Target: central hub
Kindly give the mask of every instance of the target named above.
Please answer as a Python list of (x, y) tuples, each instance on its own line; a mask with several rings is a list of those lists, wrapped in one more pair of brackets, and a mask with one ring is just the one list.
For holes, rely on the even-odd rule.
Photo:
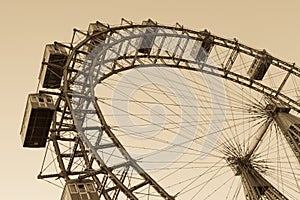
[(242, 171), (246, 169), (253, 168), (253, 166), (251, 164), (251, 159), (245, 156), (243, 157), (228, 157), (226, 160), (229, 165), (233, 171), (236, 176), (237, 176), (241, 175)]
[(265, 109), (268, 115), (271, 116), (271, 117), (280, 112), (289, 113), (289, 111), (292, 109), (288, 107), (279, 102), (274, 102), (270, 100), (270, 102), (266, 105)]
[(225, 156), (224, 159), (228, 165), (232, 170), (234, 172), (235, 176), (241, 176), (244, 172), (244, 175), (246, 171), (246, 175), (249, 171), (256, 171), (261, 173), (265, 173), (268, 167), (267, 166), (267, 161), (265, 160), (261, 160), (260, 158), (261, 156), (257, 154), (251, 154), (251, 155), (247, 153), (247, 150), (243, 149), (231, 144), (225, 144), (223, 152)]

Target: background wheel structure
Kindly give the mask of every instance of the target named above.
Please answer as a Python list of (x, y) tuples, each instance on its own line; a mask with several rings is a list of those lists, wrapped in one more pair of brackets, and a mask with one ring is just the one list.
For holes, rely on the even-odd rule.
[(98, 22), (89, 25), (88, 31), (75, 30), (70, 43), (53, 43), (56, 49), (65, 49), (60, 51), (62, 62), (50, 62), (49, 58), (44, 60), (43, 67), (61, 82), (60, 84), (40, 85), (39, 93), (51, 95), (55, 102), (55, 111), (39, 178), (66, 189), (69, 184), (89, 180), (97, 190), (98, 199), (277, 199), (300, 199), (300, 183), (300, 69), (297, 65), (283, 61), (273, 56), (266, 51), (254, 49), (235, 40), (228, 40), (205, 31), (194, 31), (177, 24), (173, 26), (164, 26), (150, 20), (138, 24), (122, 19), (121, 25), (112, 26)]

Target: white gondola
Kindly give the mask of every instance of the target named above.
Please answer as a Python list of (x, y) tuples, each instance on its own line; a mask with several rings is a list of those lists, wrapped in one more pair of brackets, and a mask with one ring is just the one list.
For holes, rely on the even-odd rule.
[(255, 58), (250, 67), (247, 73), (249, 76), (251, 80), (262, 80), (270, 66), (272, 62), (272, 57), (266, 54), (261, 57), (259, 57)]
[(26, 107), (24, 116), (20, 136), (21, 134), (21, 139), (23, 147), (36, 148), (41, 147), (45, 147), (47, 140), (51, 123), (55, 109), (55, 105), (54, 105), (52, 97), (48, 95), (34, 94), (29, 94)]
[(71, 180), (66, 183), (61, 199), (62, 200), (99, 200), (99, 196), (98, 195), (93, 181), (91, 180)]
[(40, 82), (42, 83), (42, 87), (45, 88), (58, 88), (61, 86), (61, 82), (63, 73), (63, 68), (66, 63), (68, 55), (66, 49), (63, 47), (59, 45), (53, 44), (47, 44), (45, 48), (43, 59), (43, 62), (40, 75)]
[[(100, 34), (96, 37), (92, 37), (90, 41), (89, 41), (85, 47), (85, 51), (87, 51), (89, 53), (96, 47), (102, 43), (103, 42), (104, 42), (107, 36), (105, 33), (104, 34)], [(108, 30), (108, 26), (105, 25), (99, 22), (95, 22), (97, 23), (90, 23), (88, 29), (88, 34), (89, 36), (92, 35)]]
[(191, 54), (190, 54), (196, 61), (200, 62), (200, 61), (205, 63), (206, 61), (207, 60), (212, 48), (213, 48), (213, 37), (211, 36), (207, 36), (201, 41), (195, 41), (195, 43), (191, 51)]
[(137, 41), (137, 46), (138, 52), (146, 54), (149, 54), (151, 51), (152, 47), (153, 47), (156, 36), (158, 29), (155, 25), (156, 25), (156, 23), (149, 19), (148, 21), (144, 21), (143, 20), (142, 25), (149, 25), (149, 27), (146, 27), (144, 33), (143, 37), (139, 38)]

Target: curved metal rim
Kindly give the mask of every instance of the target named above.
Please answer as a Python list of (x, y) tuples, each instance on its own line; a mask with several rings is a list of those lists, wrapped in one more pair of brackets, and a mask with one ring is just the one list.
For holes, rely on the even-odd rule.
[[(113, 32), (118, 30), (131, 28), (148, 27), (144, 25), (131, 25), (129, 26), (122, 26), (111, 28), (106, 31), (89, 36), (83, 40), (74, 48), (70, 54), (67, 62), (65, 66), (63, 77), (63, 92), (71, 109), (72, 107), (71, 101), (69, 95), (69, 82), (68, 78), (69, 66), (77, 50), (78, 50), (86, 43), (93, 38), (106, 33)], [(273, 97), (272, 94), (276, 94), (276, 90), (275, 90), (256, 81), (252, 81), (248, 78), (234, 73), (230, 71), (226, 71), (226, 75), (220, 77), (224, 78), (248, 87), (268, 96)], [(225, 47), (229, 49), (239, 48), (239, 52), (255, 57), (256, 56), (261, 56), (263, 53), (263, 51), (256, 50), (245, 45), (240, 44), (236, 41), (228, 40), (217, 36), (213, 36), (216, 40), (213, 44)], [(290, 64), (272, 56), (273, 60), (272, 64), (284, 70), (292, 73), (300, 77), (300, 69), (293, 64)], [(291, 106), (295, 111), (300, 112), (300, 104), (287, 96), (279, 92), (278, 96), (283, 98), (287, 100), (281, 102), (288, 103), (293, 103), (297, 106)], [(199, 32), (181, 28), (177, 28), (166, 26), (156, 26), (159, 27), (180, 31), (184, 34), (185, 33), (198, 34), (202, 36), (208, 32)], [(137, 65), (132, 65), (120, 70), (112, 71), (101, 79), (101, 81), (118, 72), (119, 72), (135, 68)], [(199, 69), (192, 68), (182, 65), (169, 65), (170, 67), (181, 68), (189, 70), (195, 70), (199, 71)], [(218, 71), (224, 71), (224, 69), (213, 66), (204, 63), (204, 67), (206, 66), (210, 68), (213, 68)], [(220, 76), (220, 74), (216, 74), (210, 71), (202, 69), (201, 72), (210, 74)], [(238, 78), (247, 81), (247, 84), (242, 82), (237, 82)], [(102, 113), (100, 111), (99, 116), (105, 121)], [(271, 94), (265, 93), (264, 89), (269, 90)], [(160, 57), (166, 59), (173, 59), (175, 58), (169, 57)], [(255, 88), (256, 85), (262, 87), (263, 89)], [(127, 59), (131, 57), (124, 57), (120, 59)], [(237, 79), (230, 77), (230, 75), (237, 77)], [(151, 55), (147, 55), (148, 58), (152, 56)], [(179, 59), (178, 61), (187, 61)], [(192, 63), (193, 61), (189, 60), (188, 62)], [(146, 57), (144, 54), (141, 58)], [(138, 65), (140, 67), (142, 65)], [(154, 58), (154, 56), (151, 57)]]

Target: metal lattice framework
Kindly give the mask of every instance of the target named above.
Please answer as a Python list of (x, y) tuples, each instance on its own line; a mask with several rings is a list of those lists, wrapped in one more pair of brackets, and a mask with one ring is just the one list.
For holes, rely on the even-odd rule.
[[(228, 40), (205, 31), (194, 31), (177, 24), (173, 26), (164, 26), (151, 21), (141, 24), (134, 24), (123, 19), (120, 26), (110, 26), (98, 22), (94, 25), (102, 28), (94, 32), (75, 30), (70, 44), (54, 43), (68, 49), (68, 59), (64, 67), (61, 87), (57, 89), (42, 89), (38, 92), (52, 95), (55, 99), (56, 107), (42, 168), (38, 178), (57, 184), (73, 179), (89, 179), (93, 180), (101, 199), (238, 199), (300, 199), (300, 117), (300, 68), (294, 64), (283, 61), (262, 50), (251, 48), (235, 40)], [(248, 72), (253, 63), (266, 60), (270, 64), (263, 78), (251, 78)], [(149, 140), (149, 146), (142, 142), (133, 144), (125, 138), (141, 133), (137, 130), (144, 126), (149, 126), (161, 135), (136, 136), (143, 140)], [(167, 109), (163, 116), (157, 110), (152, 111), (158, 118), (150, 118), (142, 115), (152, 109), (151, 105), (160, 105)], [(197, 100), (198, 104), (179, 85), (183, 85), (181, 78), (186, 80)], [(122, 121), (128, 115), (137, 123), (123, 127), (116, 122), (116, 117)], [(159, 151), (169, 153), (171, 161), (166, 156), (159, 160), (155, 156)], [(129, 94), (117, 88), (129, 88), (133, 86), (139, 87)], [(140, 86), (137, 75), (151, 84)], [(122, 96), (134, 105), (124, 108)], [(177, 129), (181, 139), (172, 143), (171, 139), (176, 133)], [(169, 83), (173, 90), (160, 85)], [(182, 93), (174, 95), (175, 86)], [(151, 121), (160, 120), (164, 117), (163, 124)], [(181, 154), (173, 159), (173, 152)], [(186, 106), (188, 110), (178, 111)], [(144, 39), (146, 45), (140, 45)], [(210, 80), (214, 86), (209, 86)], [(184, 103), (178, 103), (181, 98)]]

